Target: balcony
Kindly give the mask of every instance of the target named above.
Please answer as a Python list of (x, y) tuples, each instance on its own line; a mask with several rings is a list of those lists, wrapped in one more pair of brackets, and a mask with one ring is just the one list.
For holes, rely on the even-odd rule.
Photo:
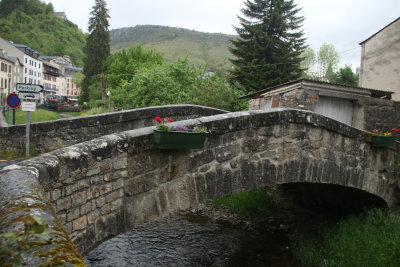
[(54, 92), (58, 92), (60, 90), (56, 88), (44, 87), (44, 91)]
[(48, 70), (44, 70), (43, 73), (54, 77), (58, 77), (61, 75), (59, 73)]

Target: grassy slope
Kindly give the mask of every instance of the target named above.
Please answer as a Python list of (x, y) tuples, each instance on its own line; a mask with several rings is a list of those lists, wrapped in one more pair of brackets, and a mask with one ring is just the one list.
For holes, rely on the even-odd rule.
[(198, 65), (204, 64), (208, 62), (215, 67), (221, 66), (228, 67), (229, 63), (228, 59), (231, 55), (228, 49), (230, 42), (229, 40), (236, 36), (221, 34), (205, 33), (179, 28), (160, 26), (144, 25), (146, 26), (138, 26), (113, 30), (110, 32), (111, 42), (111, 51), (113, 52), (128, 48), (133, 45), (137, 45), (141, 44), (144, 48), (154, 49), (162, 53), (166, 61), (171, 61), (188, 56), (191, 63)]

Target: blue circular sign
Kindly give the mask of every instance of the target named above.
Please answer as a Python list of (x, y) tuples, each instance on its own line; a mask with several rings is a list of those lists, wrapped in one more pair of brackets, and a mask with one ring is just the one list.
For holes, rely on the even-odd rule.
[(11, 93), (13, 94), (8, 95), (7, 100), (7, 105), (11, 108), (17, 108), (20, 104), (20, 100), (17, 94)]

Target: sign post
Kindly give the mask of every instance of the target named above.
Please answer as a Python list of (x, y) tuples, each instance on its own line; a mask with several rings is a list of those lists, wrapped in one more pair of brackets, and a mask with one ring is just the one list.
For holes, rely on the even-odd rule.
[(18, 93), (18, 96), (23, 100), (33, 100), (33, 102), (22, 102), (22, 111), (26, 111), (27, 112), (26, 127), (26, 155), (27, 159), (29, 157), (30, 135), (30, 112), (32, 111), (36, 111), (36, 100), (40, 100), (40, 94), (43, 90), (43, 86), (39, 85), (29, 84), (16, 83), (16, 89)]

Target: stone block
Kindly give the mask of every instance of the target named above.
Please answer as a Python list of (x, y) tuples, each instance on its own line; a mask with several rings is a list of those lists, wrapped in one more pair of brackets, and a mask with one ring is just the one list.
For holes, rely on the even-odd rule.
[(71, 195), (71, 206), (74, 207), (81, 206), (81, 205), (86, 203), (87, 197), (87, 193), (86, 191), (82, 191)]
[(100, 196), (94, 200), (96, 204), (96, 207), (99, 208), (103, 207), (106, 203), (106, 199), (105, 196)]
[(83, 216), (77, 219), (72, 222), (72, 229), (73, 231), (84, 230), (86, 228), (87, 224), (87, 219), (86, 215), (84, 216)]
[(93, 201), (87, 201), (87, 203), (83, 204), (80, 208), (80, 214), (83, 215), (84, 215), (90, 212), (96, 208), (95, 200), (91, 200)]
[(96, 210), (98, 209), (94, 210), (88, 214), (87, 215), (87, 221), (89, 225), (91, 225), (95, 223), (96, 219), (98, 219), (100, 216), (100, 210)]
[(61, 190), (59, 189), (54, 189), (49, 192), (50, 194), (49, 200), (50, 199), (52, 201), (57, 201), (61, 196)]
[(106, 195), (105, 199), (106, 197), (106, 203), (108, 203), (112, 202), (117, 199), (122, 198), (124, 194), (123, 189), (119, 189), (119, 190), (114, 191), (107, 195)]
[(128, 168), (127, 167), (127, 159), (126, 157), (124, 158), (117, 158), (117, 159), (113, 161), (112, 165), (114, 170), (119, 170)]
[(64, 197), (57, 200), (56, 205), (57, 212), (61, 211), (62, 210), (68, 210), (71, 206), (71, 199), (68, 195), (68, 197)]
[(80, 208), (76, 208), (74, 209), (70, 209), (67, 214), (66, 217), (66, 221), (69, 222), (76, 219), (80, 216)]
[(222, 145), (218, 146), (215, 150), (216, 158), (218, 162), (223, 162), (238, 156), (241, 150), (240, 145), (236, 143), (234, 143), (232, 144)]

